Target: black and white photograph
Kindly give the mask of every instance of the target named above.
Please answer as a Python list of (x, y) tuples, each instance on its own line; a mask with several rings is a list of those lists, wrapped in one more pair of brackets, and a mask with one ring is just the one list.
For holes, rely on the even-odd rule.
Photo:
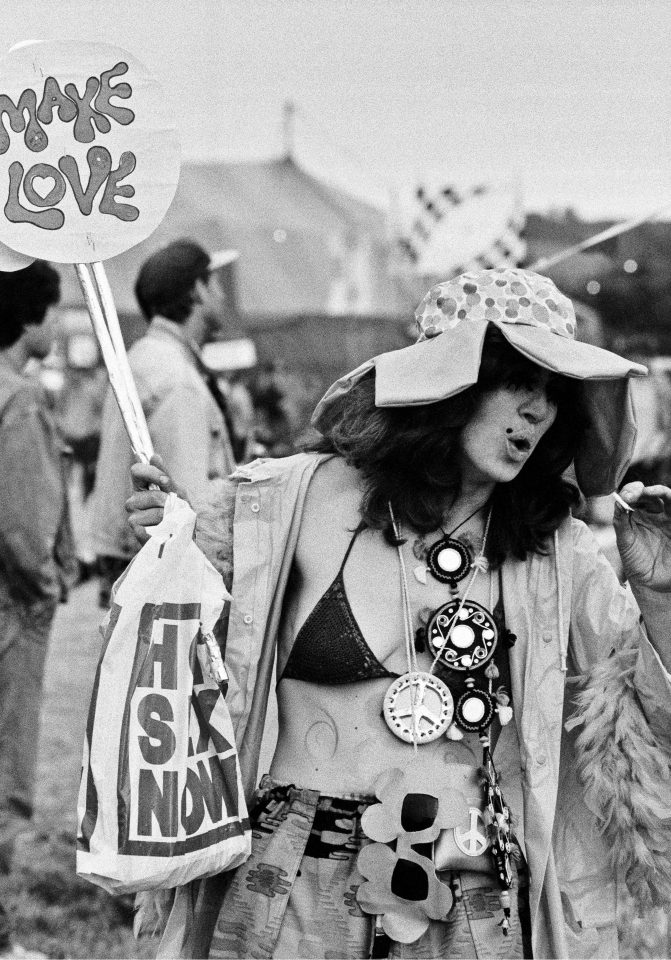
[(645, 960), (671, 958), (671, 7), (661, 0), (7, 0), (0, 10), (0, 960), (378, 960)]

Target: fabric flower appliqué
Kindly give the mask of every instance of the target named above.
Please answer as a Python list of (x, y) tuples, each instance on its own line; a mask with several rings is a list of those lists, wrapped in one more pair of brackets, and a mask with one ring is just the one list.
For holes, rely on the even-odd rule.
[(364, 833), (373, 842), (362, 848), (357, 861), (357, 868), (365, 880), (357, 890), (357, 899), (363, 912), (381, 916), (383, 929), (391, 939), (401, 943), (412, 943), (424, 934), (431, 919), (445, 919), (454, 904), (450, 887), (442, 882), (436, 874), (432, 857), (432, 846), (441, 830), (455, 827), (466, 799), (460, 791), (446, 790), (444, 784), (428, 775), (424, 764), (420, 767), (412, 763), (405, 770), (395, 769), (384, 773), (376, 785), (376, 795), (381, 802), (370, 807), (363, 813), (361, 825)]

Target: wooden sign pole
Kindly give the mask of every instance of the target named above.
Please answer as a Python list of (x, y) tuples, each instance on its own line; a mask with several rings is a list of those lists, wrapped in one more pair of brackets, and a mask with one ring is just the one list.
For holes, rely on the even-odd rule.
[(148, 463), (154, 451), (144, 415), (128, 361), (117, 316), (103, 264), (99, 262), (90, 265), (82, 263), (74, 265), (106, 368), (112, 390), (116, 399), (136, 459)]

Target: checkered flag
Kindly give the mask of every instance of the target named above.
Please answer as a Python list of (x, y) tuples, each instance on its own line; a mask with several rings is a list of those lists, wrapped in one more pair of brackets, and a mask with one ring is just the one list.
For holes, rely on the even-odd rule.
[(472, 269), (519, 266), (526, 256), (526, 244), (523, 237), (525, 217), (521, 202), (508, 191), (478, 185), (462, 191), (451, 185), (430, 191), (421, 186), (416, 190), (414, 207), (409, 230), (397, 239), (397, 260), (399, 271), (427, 277), (446, 279)]

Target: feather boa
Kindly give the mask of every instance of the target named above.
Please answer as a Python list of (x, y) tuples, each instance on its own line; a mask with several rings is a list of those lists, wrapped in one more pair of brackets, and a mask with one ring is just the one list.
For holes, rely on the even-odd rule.
[(657, 905), (671, 911), (671, 763), (668, 752), (653, 734), (640, 705), (633, 683), (637, 652), (635, 648), (616, 652), (609, 658), (596, 664), (587, 675), (585, 686), (576, 698), (577, 713), (583, 724), (577, 739), (577, 763), (586, 801), (590, 809), (598, 811), (598, 822), (608, 842), (612, 868), (623, 878), (640, 914)]
[(207, 499), (194, 503), (193, 507), (197, 514), (196, 533), (195, 539), (198, 546), (223, 577), (226, 588), (230, 591), (233, 577), (233, 529), (237, 484), (229, 480), (218, 480), (210, 482)]

